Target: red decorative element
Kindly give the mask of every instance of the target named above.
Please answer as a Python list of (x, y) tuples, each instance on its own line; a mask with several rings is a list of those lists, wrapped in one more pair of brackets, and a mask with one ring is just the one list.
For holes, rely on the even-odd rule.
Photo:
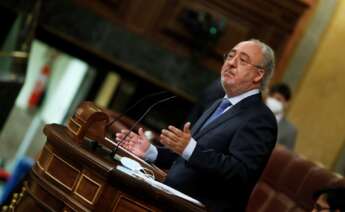
[(7, 181), (10, 176), (10, 174), (4, 170), (0, 168), (0, 181)]
[(51, 70), (50, 65), (47, 64), (43, 66), (37, 79), (34, 87), (28, 101), (28, 107), (31, 109), (33, 109), (37, 107), (41, 101), (45, 90), (46, 88), (47, 81)]

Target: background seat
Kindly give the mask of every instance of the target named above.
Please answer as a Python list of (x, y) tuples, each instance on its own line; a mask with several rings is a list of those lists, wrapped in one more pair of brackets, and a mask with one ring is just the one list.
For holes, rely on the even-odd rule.
[(273, 151), (271, 156), (267, 164), (259, 181), (255, 187), (250, 197), (246, 210), (248, 212), (306, 212), (311, 211), (313, 203), (312, 196), (314, 192), (324, 187), (345, 186), (345, 178), (329, 171), (322, 167), (288, 150), (282, 146), (276, 146)]

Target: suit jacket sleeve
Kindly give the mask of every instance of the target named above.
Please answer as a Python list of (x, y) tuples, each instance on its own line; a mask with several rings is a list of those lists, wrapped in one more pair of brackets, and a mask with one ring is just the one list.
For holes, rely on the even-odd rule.
[(256, 116), (245, 122), (235, 133), (229, 142), (227, 154), (217, 152), (212, 149), (207, 148), (201, 144), (197, 144), (195, 149), (188, 162), (188, 165), (208, 175), (220, 176), (225, 182), (237, 182), (241, 181), (243, 183), (254, 181), (250, 179), (256, 179), (260, 176), (251, 176), (254, 175), (260, 175), (261, 172), (266, 163), (275, 144), (277, 133), (276, 121), (264, 115), (260, 116)]
[(157, 147), (158, 152), (157, 159), (156, 158), (155, 164), (159, 167), (163, 169), (169, 169), (174, 161), (175, 161), (178, 156), (178, 155), (167, 148), (163, 147)]

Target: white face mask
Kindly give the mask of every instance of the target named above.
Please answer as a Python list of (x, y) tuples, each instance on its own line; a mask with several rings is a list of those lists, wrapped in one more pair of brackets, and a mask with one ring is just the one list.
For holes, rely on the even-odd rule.
[(155, 179), (154, 174), (154, 173), (152, 170), (142, 167), (140, 163), (133, 159), (126, 157), (121, 157), (120, 159), (120, 163), (121, 163), (123, 167), (128, 168), (126, 169), (124, 169), (119, 166), (117, 168), (127, 173), (128, 173), (128, 169), (136, 174), (138, 176), (154, 179)]
[(130, 158), (126, 157), (122, 157), (120, 160), (121, 164), (125, 167), (133, 171), (139, 171), (144, 168), (136, 161)]
[(276, 116), (279, 115), (283, 115), (283, 104), (279, 101), (276, 99), (271, 97), (267, 97), (266, 102), (266, 104)]

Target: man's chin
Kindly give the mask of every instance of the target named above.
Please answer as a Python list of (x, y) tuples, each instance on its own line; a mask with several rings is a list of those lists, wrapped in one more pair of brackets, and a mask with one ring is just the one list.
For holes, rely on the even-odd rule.
[(222, 82), (223, 87), (226, 86), (226, 87), (230, 87), (234, 85), (235, 81), (233, 78), (229, 77), (222, 77), (221, 84)]

